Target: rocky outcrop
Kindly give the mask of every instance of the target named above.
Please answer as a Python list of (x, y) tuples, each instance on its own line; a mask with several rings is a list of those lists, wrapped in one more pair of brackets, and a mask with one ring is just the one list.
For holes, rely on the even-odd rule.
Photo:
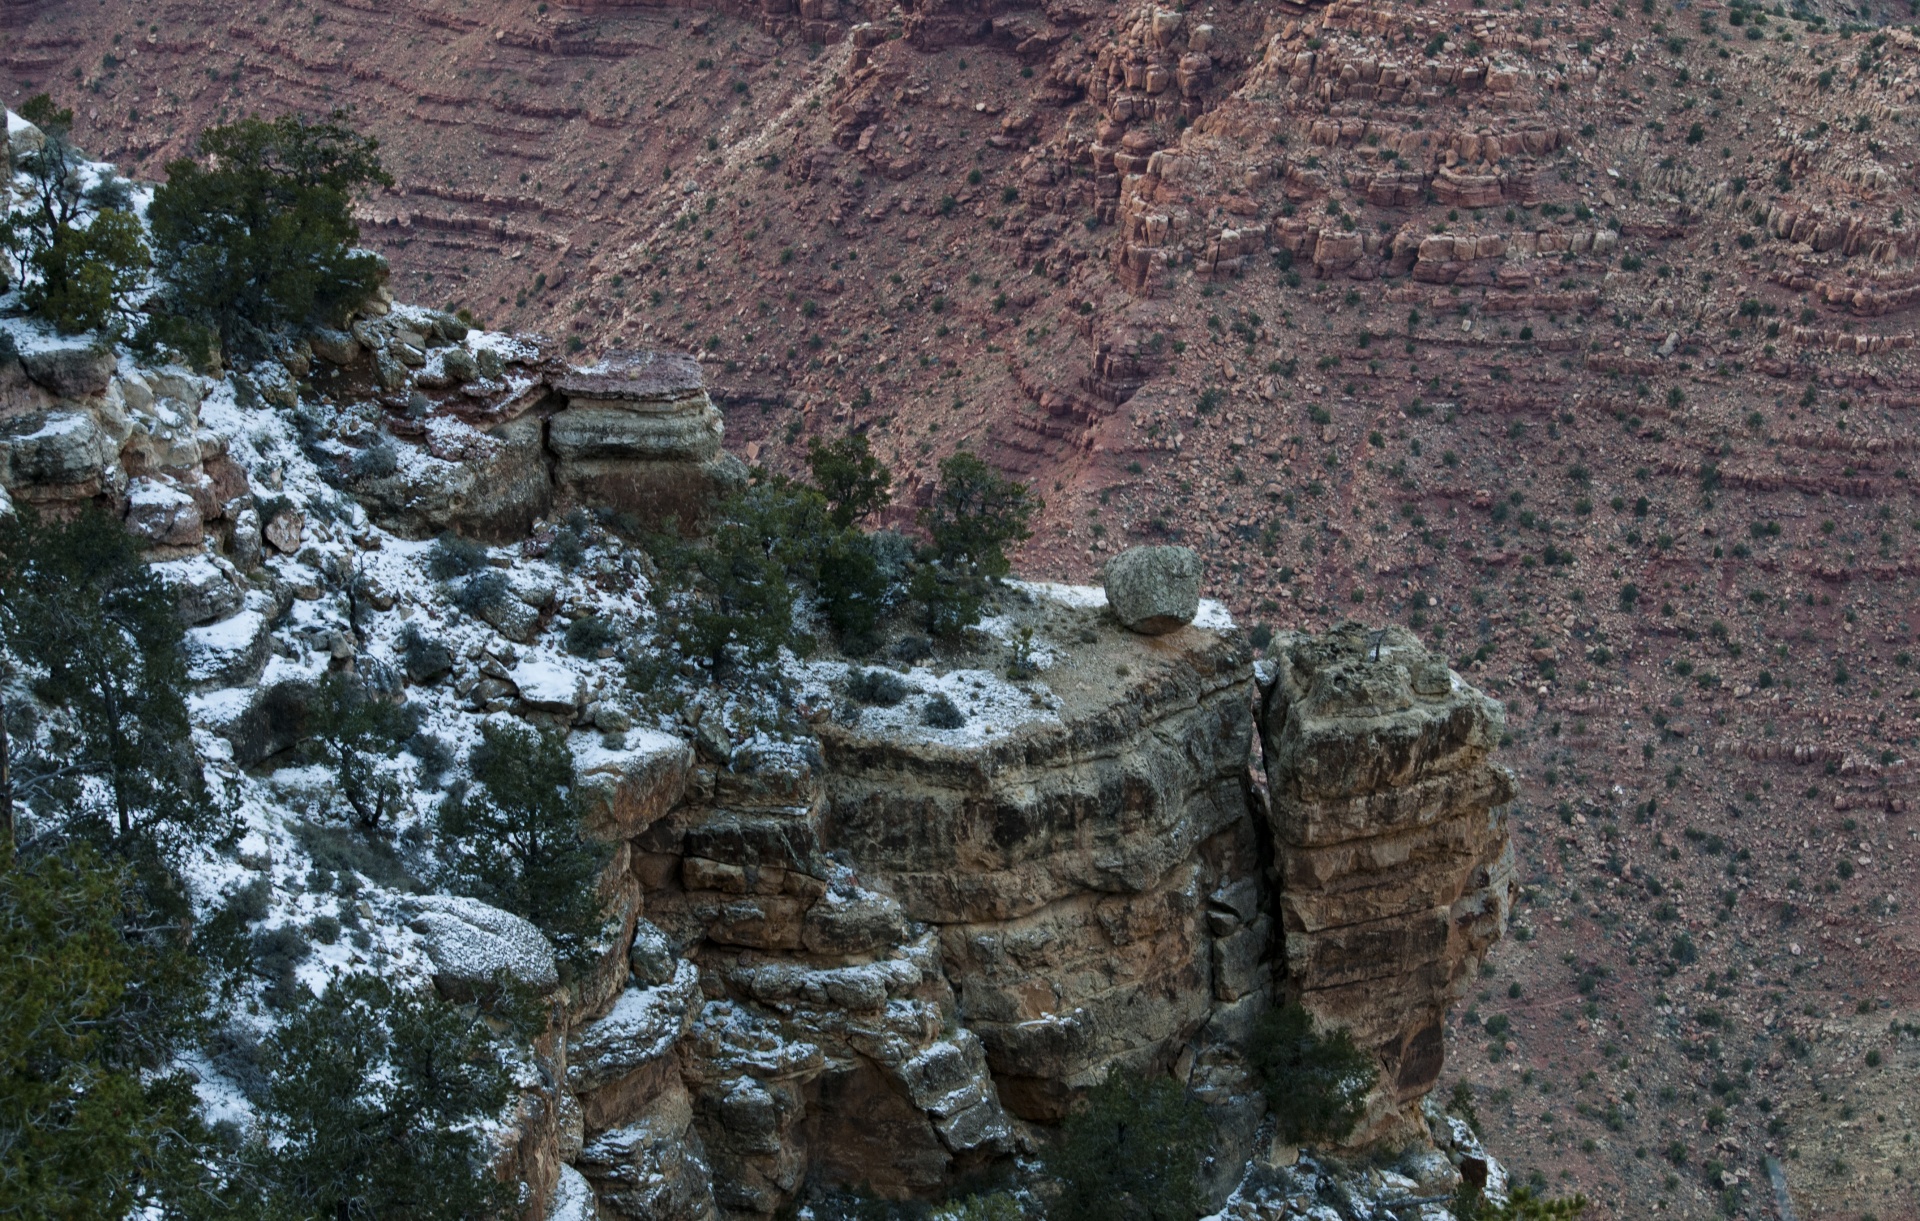
[(1208, 920), (1221, 890), (1258, 873), (1259, 846), (1247, 813), (1246, 781), (1252, 695), (1246, 645), (1236, 636), (1187, 629), (1149, 640), (1104, 630), (1077, 647), (1071, 666), (1048, 672), (1052, 716), (964, 746), (826, 725), (820, 734), (828, 772), (828, 842), (859, 862), (865, 876), (898, 899), (905, 916), (938, 929), (943, 960), (970, 1029), (980, 1036), (1005, 1105), (1031, 1121), (1057, 1121), (1078, 1089), (1097, 1080), (1115, 1063), (1138, 1070), (1163, 1069), (1208, 1025), (1220, 992), (1232, 1000), (1264, 991), (1254, 972), (1217, 980), (1215, 934)]
[(745, 465), (721, 449), (722, 425), (720, 413), (707, 394), (698, 362), (688, 355), (642, 350), (616, 354), (595, 365), (568, 370), (550, 383), (565, 404), (549, 420), (547, 444), (555, 459), (557, 489), (563, 501), (611, 509), (634, 518), (642, 529), (660, 529), (672, 520), (688, 532), (700, 528), (718, 499), (745, 486)]
[[(903, 669), (906, 690), (959, 680), (964, 723), (939, 729), (895, 709), (843, 712), (792, 745), (689, 749), (671, 738), (581, 757), (595, 832), (621, 845), (608, 886), (646, 914), (605, 958), (615, 973), (572, 996), (546, 1053), (557, 1092), (529, 1109), (558, 1144), (532, 1162), (571, 1163), (612, 1218), (767, 1218), (790, 1206), (806, 1185), (855, 1184), (887, 1197), (929, 1196), (1025, 1148), (1108, 1072), (1177, 1073), (1209, 1107), (1219, 1200), (1260, 1152), (1265, 1100), (1244, 1063), (1257, 1018), (1280, 998), (1299, 998), (1322, 1023), (1350, 1027), (1386, 1070), (1358, 1144), (1393, 1140), (1430, 1148), (1420, 1105), (1440, 1069), (1440, 1019), (1462, 980), (1502, 928), (1511, 869), (1502, 814), (1512, 782), (1490, 759), (1502, 713), (1402, 630), (1282, 637), (1259, 680), (1241, 635), (1185, 625), (1154, 637), (1123, 630), (1093, 592), (1036, 588), (1005, 612), (1040, 640), (1071, 641), (1023, 691), (987, 671)], [(1255, 727), (1260, 729), (1271, 804), (1251, 781)]]
[(691, 356), (657, 351), (619, 352), (588, 368), (571, 368), (544, 360), (535, 344), (510, 348), (515, 367), (507, 370), (491, 347), (471, 350), (429, 336), (419, 350), (379, 329), (358, 326), (377, 362), (399, 349), (407, 358), (390, 360), (393, 385), (385, 401), (401, 404), (404, 416), (387, 421), (387, 445), (399, 453), (391, 463), (350, 462), (347, 472), (355, 492), (383, 526), (416, 537), (448, 531), (501, 542), (526, 537), (537, 521), (578, 506), (610, 511), (625, 530), (644, 534), (674, 523), (689, 534), (702, 529), (717, 501), (746, 485), (746, 466), (721, 448), (722, 418), (706, 392), (699, 364)]
[(1375, 1110), (1376, 1130), (1389, 1109), (1411, 1118), (1410, 1106), (1432, 1089), (1442, 1065), (1444, 1012), (1504, 927), (1514, 870), (1503, 807), (1516, 794), (1512, 775), (1489, 760), (1505, 722), (1500, 706), (1469, 686), (1402, 628), (1371, 632), (1351, 623), (1321, 637), (1287, 636), (1275, 641), (1275, 672), (1263, 691), (1262, 733), (1275, 855), (1281, 874), (1277, 907), (1288, 990), (1324, 1023), (1351, 1028), (1358, 1042), (1377, 1051), (1385, 1071), (1382, 1107)]

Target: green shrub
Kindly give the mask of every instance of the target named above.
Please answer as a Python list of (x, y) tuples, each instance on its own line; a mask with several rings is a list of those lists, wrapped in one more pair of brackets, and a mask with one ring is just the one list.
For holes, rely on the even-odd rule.
[(87, 225), (61, 225), (30, 260), (37, 276), (23, 291), (24, 302), (31, 313), (49, 322), (63, 334), (111, 330), (128, 311), (130, 297), (144, 285), (152, 261), (139, 219), (128, 212), (108, 209), (97, 212)]
[(555, 940), (564, 954), (576, 958), (598, 930), (603, 916), (594, 885), (607, 853), (586, 838), (581, 828), (574, 760), (563, 733), (549, 729), (538, 733), (514, 723), (489, 722), (482, 724), (482, 741), (470, 758), (475, 787), (450, 796), (440, 812), (439, 827), (454, 855), (453, 868), (460, 890), (528, 918)]
[(480, 544), (451, 533), (444, 533), (437, 538), (428, 552), (426, 567), (429, 576), (440, 581), (448, 581), (482, 572), (489, 566), (489, 550)]
[(1515, 1186), (1506, 1204), (1496, 1206), (1487, 1201), (1480, 1187), (1468, 1182), (1462, 1182), (1450, 1206), (1457, 1221), (1566, 1221), (1581, 1214), (1589, 1204), (1582, 1195), (1564, 1198), (1548, 1198), (1539, 1196), (1534, 1189), (1526, 1186)]
[(400, 658), (408, 680), (418, 685), (429, 684), (452, 670), (454, 660), (451, 652), (444, 642), (425, 634), (416, 623), (409, 622), (402, 629), (399, 639)]
[(905, 699), (909, 691), (905, 682), (891, 671), (880, 669), (850, 671), (847, 683), (848, 695), (859, 703), (886, 706), (896, 706)]
[(810, 442), (808, 459), (815, 486), (828, 503), (830, 520), (841, 529), (849, 528), (887, 505), (890, 500), (891, 472), (871, 454), (866, 435), (856, 433), (834, 442), (824, 442), (816, 438)]
[(1356, 1126), (1379, 1071), (1372, 1056), (1354, 1044), (1350, 1031), (1341, 1028), (1324, 1035), (1315, 1031), (1313, 1019), (1300, 1004), (1295, 1003), (1267, 1012), (1256, 1024), (1248, 1059), (1263, 1084), (1284, 1140), (1295, 1142), (1340, 1141)]
[(1053, 1221), (1190, 1221), (1203, 1206), (1196, 1175), (1211, 1138), (1203, 1105), (1170, 1078), (1149, 1078), (1114, 1067), (1103, 1082), (1088, 1092), (1083, 1106), (1065, 1121), (1057, 1144), (1045, 1157), (1046, 1170), (1061, 1182), (1061, 1192), (1049, 1214)]
[(505, 605), (508, 599), (514, 596), (509, 579), (502, 571), (488, 570), (464, 578), (450, 586), (450, 599), (454, 605), (468, 615), (482, 617)]
[(212, 808), (189, 732), (184, 631), (174, 593), (142, 562), (138, 543), (118, 521), (91, 507), (67, 523), (43, 519), (25, 507), (0, 520), (0, 642), (40, 673), (33, 683), (36, 696), (70, 710), (78, 738), (59, 760), (27, 759), (20, 770), (29, 781), (37, 771), (49, 782), (37, 792), (87, 818), (104, 813), (89, 790), (74, 786), (71, 776), (91, 774), (103, 781), (107, 803), (123, 837), (136, 829), (189, 829), (204, 823)]
[(377, 142), (353, 133), (340, 110), (312, 124), (296, 115), (270, 120), (248, 118), (201, 132), (196, 149), (206, 164), (185, 157), (167, 164), (168, 181), (157, 190), (149, 210), (156, 261), (165, 284), (160, 311), (214, 331), (227, 350), (263, 355), (286, 328), (311, 324), (337, 325), (375, 293), (386, 272), (380, 257), (355, 248), (359, 233), (352, 217), (353, 196), (372, 185), (392, 185), (377, 156)]
[(923, 709), (921, 719), (923, 724), (929, 727), (941, 729), (958, 729), (966, 723), (966, 717), (945, 693), (937, 693), (928, 699)]
[(1024, 1213), (1015, 1198), (1006, 1192), (996, 1192), (990, 1194), (972, 1196), (940, 1206), (929, 1215), (928, 1221), (1024, 1221)]
[(0, 841), (0, 1014), (0, 1057), (7, 1066), (0, 1082), (0, 1216), (89, 1219), (124, 1217), (205, 1158), (191, 1084), (173, 1070), (173, 1057), (202, 1004), (199, 962), (178, 942), (177, 924), (149, 909), (132, 871), (75, 842), (24, 847), (17, 855), (10, 842)]
[(510, 1188), (486, 1171), (491, 1151), (484, 1122), (499, 1114), (509, 1095), (509, 1078), (480, 1022), (428, 994), (402, 993), (376, 975), (338, 977), (321, 997), (309, 997), (266, 1043), (270, 1084), (261, 1110), (273, 1143), (257, 1151), (270, 1200), (266, 1215), (337, 1217), (368, 1221), (464, 1221), (498, 1215), (511, 1201)]
[(407, 801), (406, 785), (379, 763), (396, 756), (417, 725), (406, 708), (375, 696), (358, 677), (342, 673), (328, 673), (318, 684), (306, 727), (312, 746), (333, 771), (338, 798), (346, 804), (357, 827), (364, 832), (376, 832), (400, 813)]
[(921, 513), (921, 521), (931, 538), (934, 561), (946, 567), (997, 579), (1007, 574), (1010, 566), (1004, 548), (1030, 537), (1029, 522), (1042, 503), (1030, 495), (1026, 485), (1006, 479), (973, 454), (962, 449), (940, 463), (940, 480), (931, 505)]
[(565, 634), (565, 646), (568, 652), (580, 657), (592, 657), (601, 649), (616, 644), (619, 632), (609, 620), (595, 615), (585, 615), (572, 620)]
[(85, 158), (70, 140), (73, 110), (56, 106), (48, 95), (42, 93), (21, 103), (17, 112), (40, 128), (45, 140), (40, 148), (20, 156), (18, 166), (25, 188), (23, 201), (0, 219), (0, 247), (10, 258), (28, 310), (67, 334), (106, 329), (124, 313), (129, 295), (142, 285), (150, 259), (138, 220), (127, 212), (125, 184), (110, 180), (83, 192)]

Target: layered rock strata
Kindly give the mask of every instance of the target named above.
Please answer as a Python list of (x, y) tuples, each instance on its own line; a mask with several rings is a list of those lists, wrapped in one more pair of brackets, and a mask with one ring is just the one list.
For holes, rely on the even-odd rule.
[[(1300, 998), (1322, 1023), (1350, 1027), (1386, 1070), (1360, 1143), (1426, 1136), (1418, 1105), (1438, 1075), (1443, 1010), (1502, 927), (1511, 868), (1500, 805), (1513, 795), (1507, 773), (1488, 761), (1502, 714), (1402, 631), (1282, 637), (1260, 682), (1241, 636), (1192, 626), (1151, 637), (1120, 630), (1105, 608), (1040, 597), (1011, 612), (1047, 640), (1074, 640), (1027, 689), (1030, 708), (977, 713), (966, 731), (936, 731), (889, 710), (844, 708), (794, 748), (639, 744), (590, 768), (597, 832), (621, 845), (613, 891), (636, 895), (634, 932), (608, 978), (574, 992), (546, 1056), (556, 1089), (530, 1108), (553, 1134), (521, 1141), (586, 1176), (605, 1216), (648, 1218), (766, 1218), (789, 1206), (809, 1184), (848, 1184), (891, 1197), (929, 1196), (1037, 1141), (1083, 1090), (1112, 1071), (1178, 1074), (1210, 1108), (1220, 1199), (1255, 1152), (1265, 1103), (1244, 1062), (1257, 1017), (1281, 997)], [(1272, 811), (1249, 772), (1259, 725)]]
[(1502, 929), (1508, 912), (1514, 863), (1503, 808), (1516, 794), (1512, 775), (1489, 759), (1505, 725), (1502, 707), (1465, 683), (1403, 628), (1372, 632), (1351, 623), (1322, 636), (1288, 635), (1275, 641), (1272, 680), (1263, 686), (1262, 735), (1275, 855), (1281, 874), (1277, 901), (1287, 990), (1325, 1024), (1348, 1027), (1382, 1060), (1386, 1084), (1374, 1120), (1392, 1108), (1411, 1118), (1411, 1107), (1433, 1087), (1443, 1062), (1443, 1016)]
[(590, 368), (572, 369), (552, 380), (552, 388), (565, 402), (547, 423), (547, 447), (554, 457), (556, 492), (563, 502), (609, 508), (635, 518), (647, 528), (659, 528), (671, 520), (690, 530), (699, 528), (716, 500), (745, 485), (745, 466), (721, 448), (722, 420), (705, 388), (699, 364), (691, 356), (651, 351), (620, 353)]
[(408, 344), (388, 329), (363, 326), (354, 332), (372, 346), (338, 353), (349, 387), (371, 370), (385, 384), (389, 368), (400, 370), (398, 386), (380, 400), (394, 410), (380, 443), (414, 452), (367, 475), (350, 463), (343, 473), (383, 526), (418, 537), (447, 530), (499, 541), (525, 537), (537, 522), (576, 507), (610, 510), (623, 529), (640, 534), (676, 525), (686, 533), (701, 529), (717, 501), (746, 485), (745, 465), (721, 448), (722, 418), (705, 389), (699, 363), (690, 356), (650, 350), (614, 353), (591, 367), (569, 367), (545, 358), (537, 344), (521, 343), (510, 350), (512, 369), (488, 348), (469, 356), (464, 348), (421, 356), (420, 373), (409, 376), (389, 353)]

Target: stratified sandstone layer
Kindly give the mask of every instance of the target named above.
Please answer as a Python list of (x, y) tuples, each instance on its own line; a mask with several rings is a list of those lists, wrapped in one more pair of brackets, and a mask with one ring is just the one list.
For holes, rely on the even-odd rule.
[(1278, 903), (1288, 987), (1322, 1023), (1347, 1027), (1382, 1058), (1392, 1102), (1407, 1107), (1432, 1089), (1443, 1063), (1443, 1015), (1506, 922), (1514, 867), (1503, 807), (1516, 793), (1512, 775), (1489, 759), (1505, 724), (1501, 706), (1466, 684), (1401, 628), (1375, 632), (1350, 624), (1321, 636), (1283, 636), (1275, 643), (1276, 670), (1264, 693), (1263, 737), (1275, 849), (1282, 876)]
[(554, 457), (556, 492), (561, 502), (610, 508), (633, 517), (645, 528), (658, 529), (671, 520), (688, 530), (698, 528), (718, 499), (745, 485), (745, 466), (721, 449), (722, 419), (705, 388), (699, 363), (691, 356), (656, 351), (620, 352), (593, 366), (568, 370), (550, 383), (565, 404), (548, 421), (547, 446)]
[(959, 748), (826, 725), (821, 732), (829, 799), (828, 840), (854, 858), (873, 882), (897, 896), (906, 915), (937, 927), (946, 971), (959, 997), (963, 1021), (982, 1039), (1004, 1103), (1026, 1119), (1053, 1121), (1062, 1117), (1077, 1088), (1098, 1081), (1112, 1064), (1161, 1071), (1206, 1026), (1218, 1004), (1265, 991), (1257, 959), (1226, 948), (1245, 936), (1237, 915), (1212, 932), (1209, 913), (1233, 910), (1224, 890), (1259, 876), (1259, 847), (1246, 804), (1252, 694), (1248, 651), (1241, 637), (1187, 628), (1150, 640), (1107, 628), (1047, 675), (1056, 715), (1004, 736)]

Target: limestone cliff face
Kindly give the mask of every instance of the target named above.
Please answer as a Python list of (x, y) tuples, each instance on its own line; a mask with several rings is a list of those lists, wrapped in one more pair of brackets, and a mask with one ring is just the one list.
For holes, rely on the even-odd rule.
[[(986, 1166), (1036, 1151), (1082, 1090), (1113, 1072), (1177, 1075), (1207, 1106), (1215, 1131), (1212, 1190), (1223, 1199), (1256, 1149), (1266, 1104), (1245, 1058), (1259, 1015), (1296, 996), (1324, 1023), (1351, 1027), (1387, 1070), (1361, 1141), (1406, 1135), (1440, 1067), (1444, 1010), (1503, 924), (1511, 867), (1502, 815), (1513, 782), (1490, 760), (1502, 714), (1402, 631), (1281, 637), (1258, 673), (1240, 634), (1193, 625), (1150, 637), (1128, 630), (1088, 592), (1036, 586), (1004, 590), (994, 632), (1030, 630), (1045, 664), (1010, 682), (1006, 649), (987, 635), (895, 675), (917, 697), (894, 709), (858, 705), (835, 663), (812, 663), (812, 724), (739, 745), (692, 712), (686, 737), (644, 731), (577, 750), (589, 829), (614, 847), (600, 893), (616, 920), (599, 956), (561, 983), (551, 963), (528, 980), (549, 993), (554, 1022), (532, 1048), (541, 1068), (502, 1141), (499, 1171), (527, 1185), (532, 1217), (554, 1201), (595, 1199), (601, 1216), (683, 1221), (774, 1217), (812, 1184), (861, 1185), (888, 1196), (934, 1196)], [(574, 503), (621, 509), (647, 525), (692, 524), (740, 477), (692, 359), (642, 352), (579, 370), (553, 365), (533, 341), (468, 335), (455, 319), (396, 307), (288, 356), (338, 400), (364, 379), (394, 384), (374, 412), (300, 399), (300, 450), (249, 429), (231, 392), (177, 371), (139, 371), (77, 346), (43, 345), (0, 367), (0, 487), (26, 505), (105, 501), (150, 543), (191, 624), (195, 682), (249, 693), (215, 729), (251, 764), (294, 740), (302, 678), (270, 679), (271, 621), (319, 588), (247, 585), (267, 554), (296, 555), (327, 527), (315, 505), (253, 491), (226, 447), (238, 446), (268, 491), (298, 462), (339, 478), (376, 517), (413, 532), (513, 533)], [(417, 919), (443, 993), (468, 998), (491, 977), (461, 965), (515, 952), (510, 917), (422, 899)], [(518, 690), (506, 666), (474, 706), (585, 726), (578, 693)], [(556, 597), (530, 585), (487, 613), (502, 636), (527, 640)], [(960, 728), (931, 728), (914, 705), (938, 689), (967, 707)], [(246, 375), (262, 399), (292, 392), (266, 365)], [(371, 606), (394, 592), (363, 581)]]
[(1510, 899), (1512, 856), (1503, 807), (1515, 794), (1508, 771), (1488, 760), (1505, 723), (1500, 706), (1466, 684), (1401, 628), (1373, 634), (1350, 624), (1320, 637), (1284, 636), (1275, 643), (1275, 674), (1263, 693), (1262, 738), (1271, 802), (1271, 823), (1281, 878), (1277, 899), (1287, 987), (1323, 1022), (1350, 1027), (1361, 1044), (1376, 1049), (1386, 1070), (1390, 1102), (1405, 1108), (1431, 1090), (1443, 1062), (1442, 1018), (1482, 955), (1503, 930)]
[(1113, 1065), (1163, 1072), (1206, 1027), (1217, 1005), (1265, 992), (1257, 953), (1241, 950), (1239, 942), (1265, 939), (1249, 889), (1258, 889), (1260, 844), (1247, 812), (1247, 765), (1252, 706), (1249, 655), (1242, 639), (1189, 628), (1162, 639), (1106, 630), (1047, 675), (1056, 715), (1017, 733), (963, 747), (924, 744), (836, 726), (823, 727), (829, 843), (859, 863), (865, 877), (897, 898), (906, 917), (936, 929), (945, 973), (958, 995), (959, 1018), (981, 1039), (1003, 1103), (1023, 1119), (1061, 1119), (1076, 1089), (1098, 1080)]
[[(912, 719), (844, 707), (792, 751), (688, 749), (669, 739), (613, 756), (592, 773), (599, 833), (623, 845), (608, 888), (638, 908), (629, 954), (574, 997), (546, 1055), (558, 1090), (530, 1101), (516, 1174), (546, 1163), (561, 1182), (581, 1175), (607, 1217), (765, 1219), (787, 1206), (808, 1183), (860, 1184), (889, 1196), (933, 1195), (985, 1165), (1034, 1148), (1079, 1092), (1108, 1072), (1175, 1073), (1194, 1087), (1216, 1125), (1216, 1192), (1223, 1197), (1255, 1150), (1265, 1102), (1243, 1061), (1257, 1016), (1282, 997), (1299, 997), (1322, 1022), (1350, 1027), (1386, 1069), (1361, 1142), (1426, 1134), (1417, 1106), (1438, 1075), (1444, 1009), (1503, 925), (1511, 865), (1502, 813), (1512, 782), (1490, 759), (1502, 712), (1401, 631), (1282, 637), (1260, 682), (1241, 636), (1191, 627), (1153, 638), (1122, 631), (1105, 612), (1037, 598), (1012, 613), (1051, 639), (1074, 641), (1026, 691), (1032, 707), (979, 715), (964, 734), (929, 731)], [(1258, 727), (1270, 798), (1250, 783)]]

